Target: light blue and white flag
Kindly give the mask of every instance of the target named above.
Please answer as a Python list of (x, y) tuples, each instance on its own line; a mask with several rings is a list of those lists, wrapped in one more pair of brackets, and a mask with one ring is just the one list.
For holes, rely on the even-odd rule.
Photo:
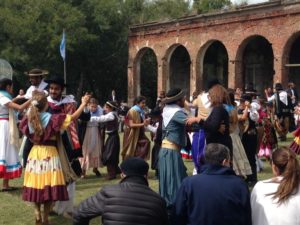
[(63, 30), (63, 34), (60, 45), (60, 52), (61, 56), (65, 62), (66, 54), (66, 42), (65, 33)]

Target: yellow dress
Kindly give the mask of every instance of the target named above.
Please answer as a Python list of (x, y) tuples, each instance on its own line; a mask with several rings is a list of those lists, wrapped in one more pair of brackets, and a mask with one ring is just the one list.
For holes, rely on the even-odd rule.
[(34, 144), (29, 154), (24, 177), (23, 200), (32, 202), (41, 203), (49, 201), (64, 201), (68, 200), (68, 195), (66, 187), (65, 179), (63, 174), (62, 167), (57, 148), (56, 137), (60, 131), (67, 128), (71, 122), (71, 116), (64, 114), (58, 114), (56, 115), (52, 115), (47, 125), (44, 129), (44, 134), (37, 139), (34, 135), (29, 133), (29, 128), (27, 118), (26, 118), (21, 122), (20, 127), (23, 133), (28, 137), (29, 137)]

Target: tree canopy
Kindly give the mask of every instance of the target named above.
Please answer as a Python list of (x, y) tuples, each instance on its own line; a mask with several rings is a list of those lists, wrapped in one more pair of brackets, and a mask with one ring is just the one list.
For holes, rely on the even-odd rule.
[[(187, 0), (69, 0), (0, 0), (0, 58), (4, 58), (12, 64), (14, 71), (15, 88), (25, 88), (29, 85), (23, 72), (36, 67), (49, 70), (51, 75), (63, 75), (63, 61), (59, 53), (59, 46), (64, 28), (66, 32), (66, 56), (68, 92), (80, 96), (84, 90), (92, 91), (101, 102), (105, 101), (111, 90), (115, 89), (119, 95), (126, 99), (127, 93), (128, 33), (130, 25), (154, 21), (173, 19), (188, 15), (192, 10), (191, 1)], [(193, 8), (197, 8), (200, 13), (212, 9), (221, 8), (229, 2), (226, 0), (195, 0)]]

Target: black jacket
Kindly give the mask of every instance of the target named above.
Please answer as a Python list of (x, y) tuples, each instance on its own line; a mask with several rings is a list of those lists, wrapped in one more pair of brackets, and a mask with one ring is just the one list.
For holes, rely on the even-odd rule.
[(142, 177), (130, 176), (125, 178), (118, 184), (104, 187), (99, 192), (80, 203), (79, 207), (73, 211), (73, 225), (88, 225), (91, 219), (98, 216), (102, 216), (103, 225), (168, 225), (166, 206), (164, 200), (156, 193), (149, 188), (146, 179)]

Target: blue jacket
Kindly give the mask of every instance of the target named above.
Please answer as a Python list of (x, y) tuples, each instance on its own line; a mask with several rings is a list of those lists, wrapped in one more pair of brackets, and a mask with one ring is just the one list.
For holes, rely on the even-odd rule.
[(212, 165), (203, 165), (201, 174), (185, 178), (178, 192), (174, 206), (171, 225), (251, 225), (251, 215), (250, 196), (248, 188), (245, 182), (241, 178), (237, 177), (231, 168), (227, 167)]

